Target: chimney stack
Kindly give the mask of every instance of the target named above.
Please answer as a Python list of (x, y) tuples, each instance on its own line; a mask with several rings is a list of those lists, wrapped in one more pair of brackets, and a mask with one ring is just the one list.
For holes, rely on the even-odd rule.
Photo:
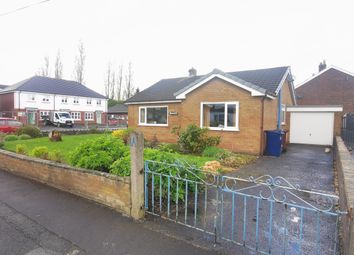
[(196, 69), (192, 67), (192, 68), (188, 70), (189, 74), (189, 77), (192, 77), (197, 75), (197, 70)]
[(323, 62), (320, 62), (319, 67), (319, 72), (320, 72), (325, 69), (327, 68), (326, 62), (324, 59)]

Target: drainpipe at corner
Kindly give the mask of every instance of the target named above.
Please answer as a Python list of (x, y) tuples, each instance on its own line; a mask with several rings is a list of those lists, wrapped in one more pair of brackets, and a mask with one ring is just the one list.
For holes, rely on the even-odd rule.
[(267, 96), (267, 91), (266, 91), (264, 96), (262, 97), (261, 110), (261, 117), (260, 134), (260, 138), (261, 136), (260, 143), (260, 156), (263, 156), (264, 152), (264, 147), (263, 149), (264, 145), (264, 102)]
[(281, 128), (281, 120), (282, 104), (282, 89), (280, 89), (278, 95), (278, 108), (277, 129), (280, 130)]

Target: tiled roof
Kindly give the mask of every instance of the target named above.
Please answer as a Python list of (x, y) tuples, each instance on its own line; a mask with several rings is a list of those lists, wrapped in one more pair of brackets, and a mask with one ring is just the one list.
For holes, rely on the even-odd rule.
[(34, 76), (10, 86), (6, 87), (5, 89), (1, 90), (1, 93), (13, 91), (22, 91), (42, 93), (51, 94), (65, 95), (87, 97), (96, 98), (100, 98), (104, 99), (106, 97), (79, 83), (74, 81), (53, 78), (38, 76)]
[(163, 79), (153, 85), (130, 98), (125, 103), (138, 102), (161, 101), (176, 100), (176, 96), (212, 74), (220, 74), (241, 84), (262, 93), (276, 94), (279, 86), (285, 75), (288, 71), (289, 67), (285, 66), (283, 67), (279, 67), (244, 71), (230, 72), (225, 73), (216, 69), (209, 74), (189, 77), (184, 77), (167, 79)]
[(128, 107), (125, 105), (121, 103), (117, 104), (113, 106), (108, 108), (108, 113), (127, 113), (128, 111)]

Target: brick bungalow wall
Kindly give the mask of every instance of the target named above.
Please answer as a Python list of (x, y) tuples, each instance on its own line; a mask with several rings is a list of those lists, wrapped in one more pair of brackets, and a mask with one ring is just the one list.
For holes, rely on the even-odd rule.
[[(239, 127), (240, 131), (216, 131), (210, 130), (210, 134), (221, 136), (221, 140), (220, 147), (235, 151), (256, 154), (260, 154), (261, 136), (261, 112), (262, 102), (261, 97), (252, 97), (249, 92), (228, 83), (220, 79), (213, 79), (190, 93), (182, 103), (158, 104), (155, 106), (168, 106), (168, 112), (177, 112), (177, 115), (168, 115), (168, 127), (138, 126), (138, 112), (139, 106), (148, 106), (146, 105), (128, 105), (128, 112), (129, 117), (128, 122), (128, 126), (143, 132), (146, 139), (150, 140), (155, 136), (159, 142), (166, 142), (173, 143), (177, 141), (177, 136), (171, 133), (172, 129), (178, 126), (184, 128), (191, 124), (200, 125), (200, 102), (208, 102), (239, 101)], [(277, 100), (265, 99), (265, 108), (264, 129), (275, 129), (277, 124)], [(284, 93), (290, 95), (290, 91), (285, 88)], [(288, 96), (283, 96), (284, 100), (288, 100)], [(147, 105), (152, 107), (152, 104)]]
[(307, 83), (296, 89), (296, 93), (298, 97), (297, 102), (300, 105), (343, 105), (343, 114), (349, 112), (354, 112), (354, 77), (342, 72), (335, 69), (330, 69), (319, 76), (313, 79)]

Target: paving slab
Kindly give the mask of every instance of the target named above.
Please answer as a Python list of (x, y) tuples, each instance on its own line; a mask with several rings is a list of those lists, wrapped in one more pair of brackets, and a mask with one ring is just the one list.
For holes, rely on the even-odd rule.
[(179, 255), (184, 254), (215, 254), (215, 251), (197, 247), (189, 243), (165, 235), (157, 231), (144, 227), (144, 223), (136, 222), (108, 208), (65, 192), (22, 178), (0, 170), (0, 237), (1, 255), (24, 254), (91, 254), (95, 255), (106, 254), (118, 254), (133, 255), (144, 254), (148, 255), (163, 254)]

